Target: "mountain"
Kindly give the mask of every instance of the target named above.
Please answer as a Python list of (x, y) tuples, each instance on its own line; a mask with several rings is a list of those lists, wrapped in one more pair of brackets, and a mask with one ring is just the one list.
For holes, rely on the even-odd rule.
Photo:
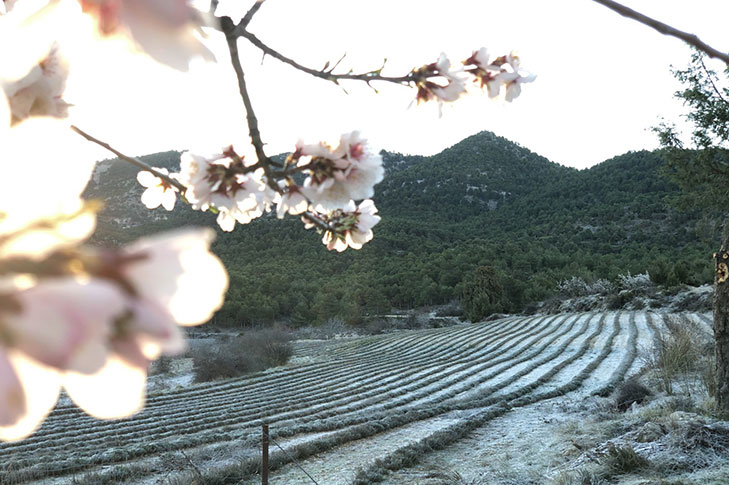
[[(335, 316), (357, 324), (365, 315), (382, 313), (393, 307), (408, 307), (443, 303), (460, 298), (464, 287), (479, 266), (494, 266), (507, 296), (503, 310), (520, 311), (531, 302), (553, 295), (558, 282), (571, 276), (615, 278), (620, 274), (649, 272), (657, 282), (670, 285), (707, 282), (711, 279), (710, 252), (711, 230), (703, 239), (697, 236), (698, 213), (679, 213), (666, 202), (678, 189), (659, 174), (663, 163), (657, 152), (630, 152), (581, 171), (556, 164), (518, 145), (487, 131), (466, 139), (436, 155), (425, 157), (382, 152), (386, 177), (376, 188), (375, 201), (383, 219), (375, 229), (375, 238), (361, 250), (335, 254), (327, 251), (313, 231), (306, 231), (296, 217), (281, 220), (269, 215), (231, 233), (220, 233), (213, 249), (225, 262), (232, 279), (225, 306), (215, 318), (223, 325), (247, 325), (285, 319), (295, 324), (324, 321)], [(214, 226), (214, 215), (193, 211), (180, 203), (174, 212), (146, 210), (139, 200), (143, 188), (135, 181), (136, 169), (122, 162), (110, 160), (100, 163), (86, 194), (105, 201), (95, 241), (101, 244), (119, 244), (153, 232), (191, 224)], [(179, 163), (179, 152), (167, 152), (141, 157), (149, 164), (176, 170)]]

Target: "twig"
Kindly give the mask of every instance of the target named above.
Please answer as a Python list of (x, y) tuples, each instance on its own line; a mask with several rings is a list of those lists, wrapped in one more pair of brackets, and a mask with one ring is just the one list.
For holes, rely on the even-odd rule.
[(315, 212), (308, 210), (302, 214), (302, 217), (307, 219), (310, 223), (319, 228), (325, 231), (336, 232), (334, 228), (326, 222), (321, 219)]
[(248, 11), (245, 15), (241, 21), (239, 25), (245, 27), (249, 24), (253, 17), (261, 7), (265, 0), (257, 0), (254, 4)]
[(592, 0), (626, 17), (630, 18), (652, 28), (665, 35), (675, 37), (705, 53), (710, 57), (720, 59), (729, 66), (729, 55), (710, 46), (699, 39), (697, 35), (685, 32), (640, 13), (612, 0)]
[(71, 129), (86, 139), (101, 146), (114, 154), (121, 159), (136, 166), (142, 170), (147, 171), (158, 177), (168, 184), (177, 188), (183, 194), (187, 188), (178, 181), (173, 179), (168, 175), (162, 173), (138, 159), (133, 157), (128, 156), (120, 152), (107, 143), (100, 140), (90, 135), (76, 126), (72, 125)]
[(708, 70), (701, 56), (699, 59), (702, 67), (706, 75), (708, 80), (714, 91), (721, 101), (725, 104), (729, 105), (729, 101), (723, 96), (717, 87), (712, 77), (712, 72)]
[(225, 35), (229, 50), (231, 61), (238, 80), (239, 91), (245, 107), (247, 123), (252, 144), (255, 149), (258, 161), (264, 170), (268, 183), (272, 188), (277, 189), (275, 182), (271, 176), (270, 159), (265, 153), (258, 125), (258, 121), (254, 112), (246, 84), (243, 70), (240, 61), (237, 43), (236, 27), (232, 20), (228, 17), (222, 17), (220, 21), (221, 27)]
[[(404, 76), (394, 77), (380, 75), (381, 69), (358, 74), (335, 74), (331, 71), (338, 65), (341, 60), (336, 63), (334, 67), (328, 70), (319, 70), (310, 68), (302, 65), (290, 58), (285, 56), (264, 43), (253, 34), (245, 29), (245, 26), (239, 24), (235, 30), (235, 35), (245, 38), (258, 48), (263, 51), (265, 55), (269, 55), (289, 65), (298, 70), (319, 78), (337, 83), (340, 80), (352, 80), (369, 82), (374, 81), (383, 81), (397, 84), (406, 85), (417, 80), (416, 76), (411, 72)], [(440, 75), (438, 73), (422, 77), (435, 77)]]

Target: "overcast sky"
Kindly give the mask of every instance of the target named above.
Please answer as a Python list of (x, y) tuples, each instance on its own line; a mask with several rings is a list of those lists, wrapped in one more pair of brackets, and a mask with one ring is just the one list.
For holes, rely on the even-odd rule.
[[(442, 2), (415, 0), (267, 0), (248, 28), (266, 43), (303, 64), (316, 68), (347, 54), (339, 69), (360, 72), (378, 68), (386, 56), (385, 74), (401, 75), (418, 66), (435, 61), (443, 51), (456, 63), (483, 45), (495, 56), (517, 49), (524, 68), (538, 75), (535, 83), (524, 85), (522, 96), (510, 103), (474, 93), (445, 108), (439, 119), (437, 104), (412, 105), (416, 90), (378, 82), (378, 94), (362, 83), (345, 82), (339, 87), (298, 72), (269, 57), (261, 63), (261, 52), (241, 40), (242, 61), (268, 153), (291, 151), (297, 139), (336, 141), (340, 133), (358, 129), (374, 147), (411, 154), (434, 154), (481, 130), (490, 130), (558, 163), (583, 168), (631, 150), (656, 148), (656, 139), (649, 129), (663, 117), (677, 120), (682, 106), (671, 97), (679, 86), (670, 73), (670, 65), (685, 67), (691, 52), (681, 41), (664, 36), (589, 0), (470, 0)], [(195, 65), (190, 74), (182, 75), (160, 68), (141, 77), (133, 67), (115, 75), (99, 67), (108, 83), (116, 82), (123, 93), (109, 100), (108, 112), (136, 109), (139, 114), (134, 126), (116, 127), (89, 119), (86, 126), (94, 126), (120, 148), (138, 154), (175, 148), (214, 149), (219, 145), (233, 143), (248, 150), (243, 110), (224, 44), (219, 35), (211, 34), (208, 43), (218, 55), (219, 65)], [(720, 50), (729, 51), (729, 2), (722, 0), (623, 0), (626, 5), (698, 36)], [(144, 109), (129, 103), (129, 97), (146, 105)], [(243, 12), (252, 2), (240, 0)]]

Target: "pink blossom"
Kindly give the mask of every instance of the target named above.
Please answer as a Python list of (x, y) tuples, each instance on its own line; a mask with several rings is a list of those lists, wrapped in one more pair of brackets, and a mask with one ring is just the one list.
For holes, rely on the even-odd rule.
[(131, 37), (141, 49), (157, 61), (183, 71), (188, 69), (190, 60), (194, 57), (201, 57), (207, 60), (214, 60), (214, 56), (200, 41), (196, 36), (201, 30), (203, 23), (202, 14), (191, 6), (187, 0), (81, 0), (82, 8), (97, 19), (99, 29), (102, 34), (107, 35), (121, 32)]
[(374, 195), (374, 185), (381, 181), (384, 175), (381, 155), (370, 152), (366, 140), (360, 137), (359, 131), (341, 135), (339, 146), (333, 151), (323, 144), (297, 147), (297, 153), (311, 156), (309, 160), (299, 160), (299, 166), (308, 169), (309, 174), (300, 192), (321, 212), (346, 207), (351, 200), (360, 200)]
[(498, 96), (502, 85), (506, 88), (505, 101), (510, 102), (521, 94), (521, 84), (533, 81), (537, 77), (520, 69), (520, 57), (513, 52), (507, 55), (499, 57), (489, 62), (488, 51), (483, 47), (477, 51), (474, 51), (471, 57), (463, 62), (465, 66), (474, 66), (465, 70), (475, 77), (474, 81), (480, 84), (482, 88), (486, 85), (489, 97), (493, 98)]
[(262, 178), (264, 173), (260, 170), (251, 171), (250, 166), (229, 147), (221, 154), (206, 156), (185, 152), (181, 155), (181, 172), (178, 180), (186, 187), (185, 196), (194, 209), (205, 210), (213, 208), (219, 212), (217, 222), (224, 231), (231, 231), (237, 222), (244, 224), (262, 215), (270, 206), (273, 197)]
[(466, 92), (465, 82), (460, 75), (461, 70), (451, 70), (451, 62), (443, 52), (437, 61), (413, 71), (418, 92), (416, 98), (417, 102), (426, 102), (434, 99), (439, 102), (439, 109), (442, 110), (443, 103), (456, 101), (460, 96)]
[[(221, 261), (208, 250), (214, 238), (214, 232), (209, 229), (188, 229), (141, 239), (123, 249), (123, 254), (131, 261), (122, 267), (121, 274), (135, 290), (140, 300), (148, 302), (152, 309), (163, 309), (171, 316), (173, 321), (181, 325), (195, 325), (206, 322), (222, 304), (228, 283), (227, 273)], [(152, 319), (146, 325), (156, 326), (165, 335), (169, 324), (160, 317), (156, 320)]]
[(25, 412), (26, 406), (26, 397), (21, 382), (4, 349), (0, 348), (0, 427), (10, 426), (18, 422)]
[(4, 420), (0, 425), (0, 440), (7, 441), (13, 441), (22, 439), (33, 433), (56, 404), (61, 388), (61, 376), (59, 372), (32, 359), (18, 350), (0, 347), (0, 404), (0, 415), (10, 419)]
[(110, 283), (98, 280), (84, 282), (69, 278), (43, 280), (28, 289), (14, 292), (12, 298), (17, 306), (17, 311), (2, 312), (2, 331), (13, 347), (39, 362), (61, 370), (74, 370), (84, 373), (93, 373), (101, 367), (106, 359), (107, 345), (115, 319), (122, 314), (125, 304), (123, 294)]
[(3, 88), (7, 97), (13, 118), (16, 122), (32, 116), (48, 116), (60, 118), (67, 117), (69, 104), (62, 99), (68, 74), (68, 68), (65, 62), (61, 57), (58, 47), (54, 45), (48, 55), (30, 70), (22, 79), (3, 82)]
[(66, 371), (87, 375), (100, 371), (106, 364), (109, 349), (107, 345), (117, 317), (123, 310), (125, 303), (123, 293), (110, 283), (98, 280), (78, 281), (72, 278), (64, 278), (43, 280), (32, 286), (7, 293), (13, 285), (3, 284), (5, 294), (0, 296), (0, 437), (3, 441), (21, 439), (35, 430), (55, 404), (60, 390), (62, 376)]

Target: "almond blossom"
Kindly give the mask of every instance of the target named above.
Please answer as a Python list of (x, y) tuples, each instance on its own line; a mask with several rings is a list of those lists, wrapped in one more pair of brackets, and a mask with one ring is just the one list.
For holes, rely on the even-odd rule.
[(0, 440), (21, 439), (34, 431), (55, 404), (58, 397), (64, 372), (74, 372), (87, 375), (100, 371), (107, 359), (107, 342), (116, 317), (123, 310), (124, 302), (122, 294), (111, 283), (95, 280), (80, 281), (73, 278), (60, 278), (40, 282), (30, 288), (0, 295), (0, 322), (0, 388), (7, 392), (0, 401)]
[(68, 114), (68, 103), (62, 98), (68, 73), (68, 67), (59, 52), (58, 46), (54, 45), (48, 55), (32, 68), (29, 73), (22, 78), (14, 81), (6, 80), (1, 84), (8, 99), (14, 121), (19, 121), (32, 116), (47, 116), (65, 118)]
[(120, 250), (107, 251), (89, 250), (58, 254), (59, 265), (45, 277), (29, 279), (24, 286), (4, 278), (0, 282), (0, 391), (0, 440), (20, 439), (33, 432), (51, 409), (62, 385), (76, 404), (95, 417), (116, 418), (136, 413), (144, 403), (146, 370), (150, 362), (163, 354), (175, 354), (185, 350), (185, 342), (178, 325), (195, 325), (207, 321), (222, 304), (228, 283), (227, 274), (220, 260), (208, 250), (215, 233), (207, 228), (169, 233), (140, 240)]
[(309, 202), (307, 198), (296, 185), (291, 185), (285, 189), (285, 193), (281, 194), (276, 193), (275, 203), (277, 206), (277, 218), (283, 218), (286, 213), (293, 215), (298, 215), (303, 213), (309, 208)]
[[(147, 188), (142, 195), (141, 199), (147, 208), (154, 209), (162, 205), (167, 211), (173, 211), (177, 196), (175, 188), (167, 182), (158, 177), (151, 172), (147, 171), (140, 171), (137, 175), (137, 179), (142, 186)], [(165, 175), (169, 175), (169, 171), (165, 168), (153, 167), (158, 172)]]
[(321, 212), (347, 207), (350, 201), (371, 197), (374, 193), (374, 185), (380, 182), (384, 175), (381, 156), (370, 151), (365, 140), (356, 131), (341, 136), (339, 145), (334, 151), (324, 144), (310, 145), (299, 144), (294, 155), (298, 158), (298, 166), (305, 169), (309, 174), (300, 191)]
[[(439, 110), (442, 110), (443, 102), (452, 102), (457, 100), (466, 91), (464, 79), (460, 75), (460, 70), (451, 70), (451, 62), (443, 52), (436, 62), (426, 65), (412, 72), (412, 74), (416, 79), (415, 83), (418, 90), (416, 97), (417, 102), (426, 102), (434, 99), (438, 101), (439, 105)], [(440, 83), (436, 83), (431, 79), (439, 77)]]
[(201, 57), (207, 60), (215, 60), (213, 55), (196, 36), (201, 34), (201, 28), (204, 24), (202, 13), (191, 6), (188, 0), (80, 0), (84, 11), (95, 17), (100, 32), (104, 35), (120, 34), (129, 36), (142, 50), (157, 61), (186, 72), (193, 57)]
[[(0, 258), (21, 255), (39, 260), (49, 253), (64, 247), (71, 247), (86, 239), (94, 231), (96, 219), (93, 209), (80, 198), (91, 175), (98, 152), (84, 144), (79, 144), (63, 121), (52, 118), (40, 118), (32, 117), (4, 130), (0, 126), (0, 135), (5, 131), (0, 148), (0, 165), (3, 175), (0, 179), (0, 227)], [(0, 107), (5, 100), (4, 96), (0, 95)], [(5, 109), (0, 108), (0, 116)]]
[(179, 231), (142, 239), (122, 249), (120, 253), (107, 258), (98, 269), (103, 277), (118, 283), (125, 290), (126, 310), (116, 321), (113, 333), (110, 338), (110, 352), (103, 367), (92, 375), (66, 371), (63, 377), (63, 385), (74, 402), (96, 418), (110, 419), (128, 416), (140, 410), (144, 403), (147, 367), (149, 363), (163, 354), (174, 355), (186, 350), (185, 340), (178, 325), (195, 325), (206, 322), (222, 304), (228, 284), (227, 274), (220, 260), (208, 250), (215, 233), (208, 229)]
[(480, 84), (482, 88), (487, 87), (489, 97), (493, 98), (499, 96), (502, 84), (506, 89), (505, 100), (509, 103), (521, 94), (521, 84), (534, 81), (536, 76), (523, 71), (520, 67), (520, 57), (513, 52), (490, 61), (487, 49), (482, 47), (462, 63), (466, 66), (473, 66), (465, 71), (475, 76), (474, 81)]
[[(378, 212), (372, 200), (366, 199), (358, 206), (352, 201), (343, 209), (338, 209), (329, 213), (315, 215), (326, 228), (321, 242), (326, 245), (327, 249), (342, 252), (348, 248), (361, 249), (364, 244), (373, 238), (372, 228), (381, 220), (380, 216), (374, 215)], [(304, 215), (302, 219), (307, 229), (318, 226), (308, 215)]]
[(185, 151), (181, 157), (181, 171), (177, 179), (186, 187), (185, 196), (194, 209), (205, 211), (211, 208), (218, 212), (217, 222), (224, 231), (231, 231), (237, 222), (245, 224), (260, 216), (270, 207), (273, 197), (263, 180), (263, 171), (249, 165), (229, 147), (223, 153), (210, 156), (204, 156)]

